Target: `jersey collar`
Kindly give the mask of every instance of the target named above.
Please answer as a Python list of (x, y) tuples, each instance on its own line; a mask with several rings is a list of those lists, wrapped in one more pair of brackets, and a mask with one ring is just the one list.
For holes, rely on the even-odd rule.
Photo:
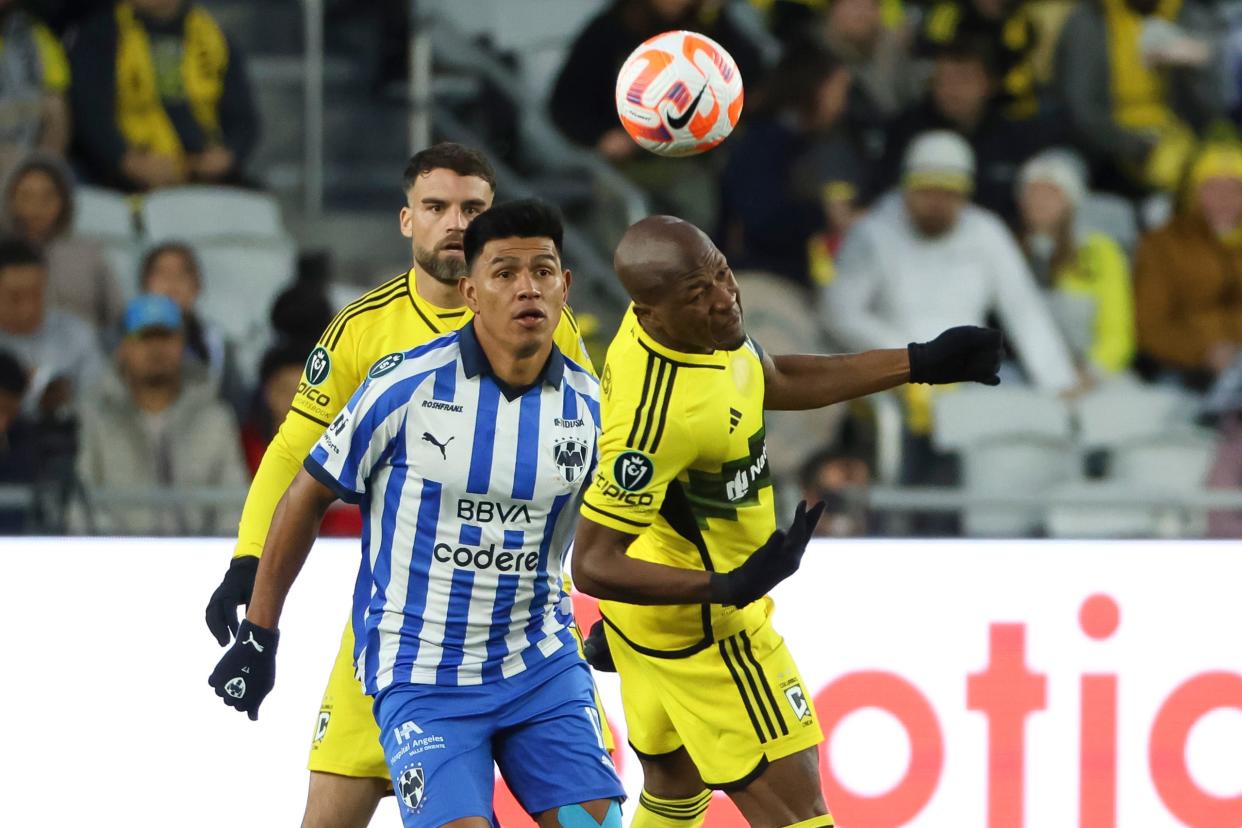
[(441, 333), (459, 328), (459, 320), (471, 318), (472, 314), (467, 307), (463, 306), (456, 308), (444, 308), (434, 304), (418, 293), (414, 266), (406, 274), (408, 296), (415, 310), (434, 331)]
[(523, 387), (514, 387), (497, 377), (486, 355), (478, 341), (473, 319), (460, 329), (460, 340), (459, 344), (463, 371), (467, 378), (473, 379), (481, 375), (490, 376), (510, 400), (516, 399), (537, 385), (544, 383), (559, 389), (563, 380), (565, 368), (564, 357), (554, 342), (551, 351), (538, 378), (531, 385)]
[(720, 366), (721, 362), (721, 355), (727, 353), (719, 350), (715, 351), (711, 354), (692, 353), (675, 350), (659, 343), (646, 332), (635, 314), (631, 305), (627, 313), (632, 318), (632, 325), (636, 338), (647, 350), (672, 361), (683, 364)]

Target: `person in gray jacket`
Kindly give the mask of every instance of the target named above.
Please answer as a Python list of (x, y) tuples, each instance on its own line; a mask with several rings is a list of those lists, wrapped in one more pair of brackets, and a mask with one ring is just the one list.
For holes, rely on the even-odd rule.
[[(84, 399), (80, 411), (80, 441), (77, 469), (86, 490), (114, 488), (170, 489), (200, 487), (244, 487), (247, 480), (235, 418), (207, 383), (195, 383), (185, 374), (183, 316), (174, 302), (163, 296), (143, 294), (129, 302), (124, 317), (124, 337), (117, 350), (116, 370), (106, 373), (95, 394)], [(189, 506), (159, 507), (108, 506), (88, 496), (85, 508), (76, 510), (70, 522), (78, 532), (159, 535), (233, 535), (240, 515), (240, 497), (236, 507)]]
[(1054, 68), (1054, 85), (1079, 147), (1088, 154), (1100, 177), (1098, 186), (1136, 194), (1152, 190), (1172, 190), (1193, 151), (1195, 140), (1214, 119), (1224, 115), (1222, 75), (1212, 33), (1218, 26), (1216, 12), (1207, 4), (1194, 0), (1181, 3), (1174, 20), (1165, 15), (1158, 0), (1084, 0), (1068, 17), (1058, 39)]
[(841, 347), (854, 351), (894, 347), (923, 339), (954, 324), (985, 325), (989, 313), (996, 313), (1032, 385), (1052, 394), (1074, 389), (1080, 381), (1069, 350), (1011, 234), (995, 215), (968, 202), (974, 179), (974, 154), (961, 136), (947, 131), (932, 131), (915, 138), (907, 152), (900, 189), (883, 197), (866, 217), (855, 223), (838, 254), (835, 276), (821, 291), (821, 315), (826, 333)]
[(94, 329), (75, 315), (50, 306), (48, 291), (48, 267), (42, 253), (20, 238), (0, 239), (0, 347), (11, 352), (27, 371), (28, 385), (22, 408), (28, 415), (58, 416), (67, 411), (72, 402), (95, 383), (102, 372), (104, 361)]

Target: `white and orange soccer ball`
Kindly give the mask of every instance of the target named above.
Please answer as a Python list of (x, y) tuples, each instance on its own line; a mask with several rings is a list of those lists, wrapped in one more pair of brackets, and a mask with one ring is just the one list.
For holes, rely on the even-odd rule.
[(661, 156), (685, 156), (701, 153), (720, 144), (736, 127), (743, 105), (743, 81), (734, 60), (722, 46), (704, 35), (687, 31), (669, 31), (648, 39), (629, 56), (619, 72), (615, 92), (618, 115), (625, 130), (642, 147)]

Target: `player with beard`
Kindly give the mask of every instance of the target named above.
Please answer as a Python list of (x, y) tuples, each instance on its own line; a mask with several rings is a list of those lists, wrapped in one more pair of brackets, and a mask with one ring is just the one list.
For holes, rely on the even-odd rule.
[[(238, 628), (237, 607), (250, 601), (259, 559), (276, 507), (313, 446), (366, 377), (373, 364), (388, 354), (403, 352), (463, 327), (472, 317), (457, 286), (467, 272), (463, 244), (464, 231), (471, 221), (492, 205), (496, 177), (485, 155), (454, 143), (441, 143), (414, 154), (404, 172), (405, 203), (398, 214), (401, 234), (412, 241), (413, 268), (365, 294), (339, 312), (311, 352), (291, 410), (267, 450), (247, 496), (232, 563), (207, 607), (207, 624), (223, 647)], [(389, 773), (370, 704), (354, 674), (354, 636), (347, 622), (318, 716), (308, 764), (311, 775), (303, 827), (308, 828), (347, 828), (367, 826), (380, 798), (389, 791)], [(558, 349), (577, 364), (591, 368), (572, 313), (566, 307), (553, 336)]]
[(913, 382), (998, 382), (1001, 334), (977, 327), (954, 327), (927, 343), (841, 356), (769, 355), (745, 334), (739, 288), (725, 258), (704, 233), (680, 219), (656, 215), (631, 226), (617, 249), (613, 263), (633, 303), (609, 349), (601, 383), (603, 428), (597, 474), (585, 497), (572, 563), (576, 587), (601, 599), (602, 626), (591, 631), (591, 661), (601, 665), (608, 650), (619, 673), (629, 739), (644, 768), (644, 787), (632, 827), (688, 828), (701, 824), (713, 789), (726, 790), (751, 826), (817, 828), (833, 824), (820, 789), (817, 746), (823, 739), (809, 693), (770, 618), (773, 604), (766, 592), (796, 570), (824, 506), (801, 504), (788, 531), (777, 531), (765, 442), (764, 410), (812, 409)]

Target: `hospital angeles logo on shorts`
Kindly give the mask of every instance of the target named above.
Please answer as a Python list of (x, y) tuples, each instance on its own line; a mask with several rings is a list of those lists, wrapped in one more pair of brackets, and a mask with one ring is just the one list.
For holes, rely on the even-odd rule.
[(420, 810), (426, 794), (425, 776), (424, 768), (420, 765), (404, 769), (398, 779), (398, 793), (406, 807), (415, 812)]

